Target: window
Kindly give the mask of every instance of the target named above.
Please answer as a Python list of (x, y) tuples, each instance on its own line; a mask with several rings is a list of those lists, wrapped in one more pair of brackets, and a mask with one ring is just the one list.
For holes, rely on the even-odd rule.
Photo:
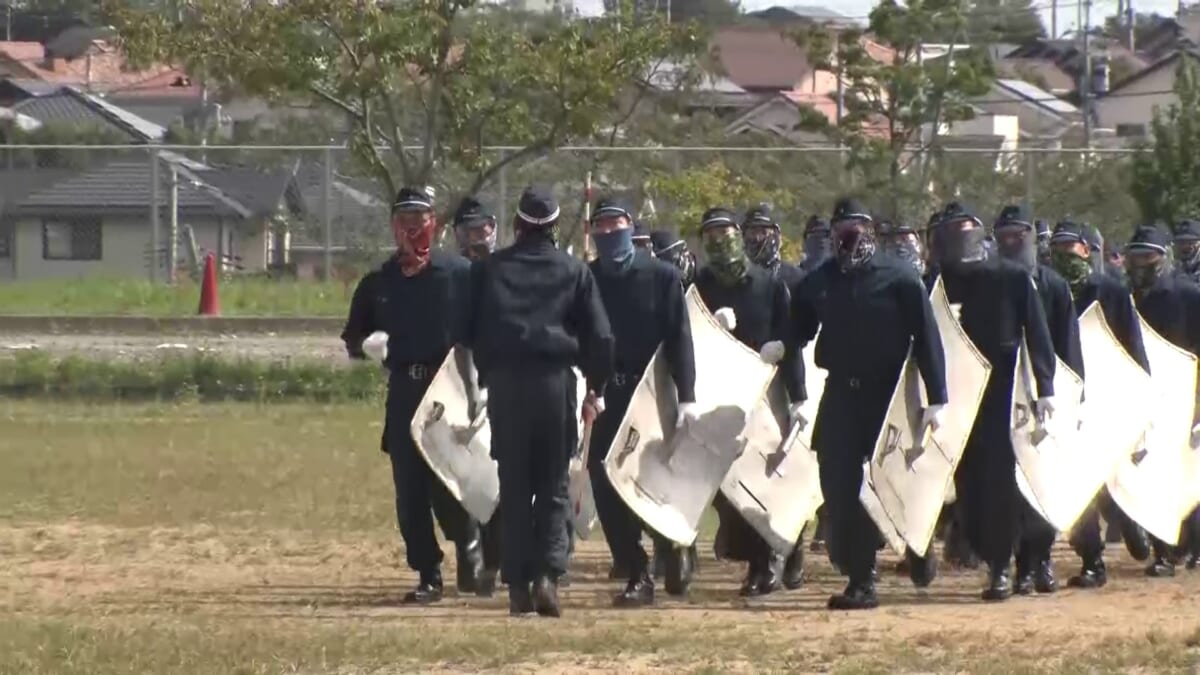
[(12, 257), (12, 243), (14, 227), (12, 221), (7, 222), (0, 222), (0, 259), (7, 259)]
[(1124, 123), (1116, 125), (1116, 135), (1119, 137), (1146, 137), (1146, 125), (1137, 123)]
[(97, 220), (86, 220), (56, 221), (43, 221), (43, 260), (101, 260), (102, 253), (101, 223)]

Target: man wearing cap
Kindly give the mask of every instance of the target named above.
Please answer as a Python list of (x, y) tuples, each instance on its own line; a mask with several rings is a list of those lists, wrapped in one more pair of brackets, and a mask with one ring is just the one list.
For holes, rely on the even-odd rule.
[(804, 258), (800, 264), (800, 269), (805, 273), (817, 268), (832, 255), (831, 231), (829, 222), (817, 215), (812, 215), (805, 224), (803, 246)]
[[(1081, 378), (1085, 376), (1076, 309), (1069, 284), (1049, 266), (1039, 262), (1039, 244), (1034, 223), (1022, 206), (1011, 205), (1003, 208), (993, 226), (999, 254), (1023, 268), (1030, 274), (1039, 295), (1056, 355)], [(1050, 552), (1058, 532), (1026, 500), (1020, 499), (1020, 532), (1016, 555), (1016, 580), (1014, 591), (1019, 594), (1054, 593), (1057, 589)]]
[(482, 260), (491, 254), (496, 249), (497, 237), (496, 220), (490, 210), (475, 196), (467, 196), (460, 203), (454, 215), (454, 231), (457, 244), (462, 255), (472, 261)]
[(753, 263), (767, 270), (782, 280), (790, 291), (794, 290), (804, 273), (797, 267), (781, 261), (782, 238), (781, 229), (770, 204), (762, 203), (748, 210), (741, 224), (742, 234), (747, 255)]
[(632, 241), (636, 252), (643, 253), (653, 254), (653, 245), (650, 230), (640, 220), (634, 220), (632, 227)]
[[(616, 607), (637, 607), (653, 604), (655, 587), (647, 556), (640, 543), (643, 524), (613, 489), (603, 465), (639, 381), (660, 345), (677, 389), (679, 408), (676, 423), (680, 427), (695, 418), (695, 372), (694, 351), (682, 285), (675, 269), (651, 255), (640, 255), (635, 251), (633, 219), (627, 207), (615, 199), (601, 199), (592, 210), (590, 229), (598, 256), (590, 265), (615, 337), (615, 369), (605, 393), (606, 408), (597, 419), (588, 459), (597, 514), (615, 562), (629, 571), (626, 588), (613, 599)], [(667, 574), (671, 593), (683, 593), (675, 584), (688, 577), (686, 548), (674, 551), (668, 562), (676, 568)], [(656, 543), (664, 552), (673, 550), (669, 543), (656, 536)]]
[[(789, 292), (784, 282), (748, 260), (737, 220), (729, 208), (713, 207), (704, 213), (700, 232), (708, 262), (697, 275), (695, 283), (701, 298), (720, 324), (743, 344), (758, 352), (765, 362), (780, 365), (779, 374), (791, 399), (803, 391), (799, 359), (788, 355), (784, 343), (788, 329)], [(720, 519), (718, 534), (719, 556), (750, 563), (741, 592), (745, 597), (772, 593), (779, 588), (781, 570), (771, 547), (746, 521), (727, 499), (718, 494), (714, 502)], [(792, 405), (793, 415), (799, 409)]]
[(391, 226), (398, 252), (378, 269), (369, 273), (359, 282), (352, 299), (348, 320), (341, 337), (351, 358), (380, 360), (389, 372), (385, 422), (382, 445), (391, 462), (399, 527), (405, 546), (408, 565), (420, 575), (417, 588), (404, 596), (404, 603), (425, 604), (440, 601), (444, 590), (441, 570), (442, 552), (435, 535), (431, 507), (436, 505), (445, 535), (456, 542), (459, 556), (459, 586), (462, 591), (472, 591), (482, 566), (475, 524), (432, 472), (417, 450), (409, 430), (412, 417), (431, 380), (454, 345), (463, 341), (469, 295), (469, 263), (461, 257), (430, 250), (437, 225), (431, 193), (425, 188), (408, 187), (400, 190), (393, 205)]
[(933, 233), (932, 254), (940, 275), (950, 302), (961, 306), (960, 321), (965, 332), (993, 368), (955, 479), (957, 498), (964, 501), (961, 514), (965, 519), (967, 536), (972, 548), (989, 567), (989, 582), (981, 597), (986, 601), (1008, 600), (1012, 592), (1008, 571), (1017, 539), (1020, 497), (1015, 478), (1015, 455), (1011, 440), (1011, 411), (1016, 361), (1023, 339), (1027, 345), (1037, 390), (1036, 414), (1047, 416), (1053, 414), (1053, 380), (1055, 369), (1055, 353), (1043, 307), (1027, 268), (998, 256), (990, 256), (984, 244), (986, 233), (981, 221), (963, 205), (953, 202), (946, 206)]
[(828, 518), (830, 560), (850, 578), (845, 591), (828, 599), (829, 609), (871, 609), (878, 605), (874, 582), (875, 556), (881, 540), (877, 529), (859, 500), (864, 464), (870, 458), (911, 346), (926, 387), (929, 406), (923, 413), (923, 424), (939, 426), (941, 409), (947, 401), (943, 348), (931, 305), (921, 279), (907, 265), (892, 257), (878, 254), (874, 221), (856, 200), (843, 198), (836, 205), (831, 219), (835, 257), (805, 276), (791, 302), (795, 338), (789, 349), (799, 351), (820, 332), (815, 351), (815, 364), (828, 371), (812, 440), (820, 461), (820, 478)]
[[(1200, 355), (1200, 287), (1170, 272), (1167, 250), (1171, 243), (1166, 232), (1158, 226), (1142, 226), (1137, 228), (1125, 250), (1125, 264), (1136, 308), (1145, 321), (1160, 335), (1169, 342), (1196, 355)], [(1155, 537), (1151, 537), (1154, 560), (1146, 570), (1146, 575), (1154, 577), (1169, 577), (1175, 574), (1174, 552), (1169, 545)], [(1196, 527), (1197, 514), (1193, 513), (1185, 524), (1184, 532), (1189, 535)], [(1193, 440), (1200, 436), (1200, 425), (1193, 430)]]
[(1052, 234), (1050, 224), (1044, 220), (1039, 219), (1034, 221), (1034, 227), (1036, 232), (1038, 261), (1042, 264), (1050, 264), (1050, 239)]
[[(1087, 226), (1064, 220), (1056, 226), (1051, 238), (1051, 257), (1053, 266), (1070, 286), (1077, 315), (1081, 314), (1094, 302), (1098, 302), (1110, 329), (1129, 355), (1149, 373), (1149, 367), (1139, 321), (1128, 289), (1097, 265), (1095, 260), (1103, 256), (1102, 248), (1089, 242)], [(1150, 555), (1145, 533), (1115, 505), (1106, 488), (1102, 491), (1081, 517), (1071, 534), (1071, 544), (1082, 560), (1082, 570), (1068, 580), (1068, 587), (1089, 589), (1104, 586), (1107, 580), (1103, 556), (1105, 540), (1100, 531), (1099, 518), (1102, 512), (1106, 521), (1118, 525), (1129, 550), (1135, 559), (1144, 560)]]
[(685, 291), (692, 285), (697, 268), (695, 255), (690, 251), (686, 241), (673, 233), (663, 230), (655, 230), (651, 234), (652, 251), (656, 258), (676, 268), (680, 276), (680, 280)]
[(603, 395), (613, 368), (613, 335), (593, 276), (586, 265), (556, 248), (554, 231), (560, 215), (560, 207), (547, 188), (530, 187), (522, 194), (514, 221), (517, 241), (471, 267), (471, 313), (467, 335), (481, 377), (488, 385), (493, 457), (498, 461), (503, 534), (503, 574), (509, 586), (510, 613), (520, 615), (535, 611), (544, 616), (560, 616), (557, 593), (558, 579), (566, 572), (568, 553), (568, 464), (577, 442), (576, 414), (570, 402), (576, 385), (571, 366), (578, 366), (587, 380), (588, 394), (583, 404), (584, 419), (591, 422), (603, 409)]
[(1200, 283), (1200, 221), (1187, 219), (1180, 222), (1174, 227), (1173, 245), (1175, 262), (1177, 273), (1194, 283)]
[(920, 276), (924, 276), (926, 269), (923, 246), (916, 231), (912, 226), (902, 223), (888, 224), (885, 229), (881, 223), (881, 233), (886, 231), (886, 235), (882, 239), (882, 247), (887, 253), (904, 262)]

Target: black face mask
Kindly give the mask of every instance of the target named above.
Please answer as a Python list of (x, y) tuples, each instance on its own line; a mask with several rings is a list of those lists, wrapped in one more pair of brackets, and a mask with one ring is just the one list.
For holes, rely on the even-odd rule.
[(844, 273), (861, 267), (872, 259), (876, 250), (876, 244), (874, 234), (869, 228), (861, 232), (856, 229), (850, 229), (838, 235), (836, 254), (839, 264)]
[(979, 226), (966, 230), (954, 229), (948, 230), (942, 229), (938, 236), (938, 259), (940, 264), (946, 267), (955, 267), (983, 262), (987, 258), (986, 231)]
[(771, 229), (760, 239), (745, 237), (746, 252), (751, 261), (767, 269), (774, 269), (780, 265), (781, 235), (778, 230)]
[(1200, 273), (1200, 245), (1196, 245), (1189, 241), (1187, 245), (1182, 245), (1177, 242), (1174, 246), (1176, 261), (1182, 271), (1190, 276), (1194, 276)]
[(832, 255), (832, 239), (830, 233), (826, 232), (815, 232), (805, 236), (803, 245), (804, 249), (805, 257), (804, 263), (805, 267), (814, 267)]
[(1050, 243), (1051, 234), (1037, 234), (1036, 247), (1036, 254), (1038, 262), (1049, 265), (1052, 258)]
[(1021, 238), (1015, 241), (1009, 241), (1003, 238), (997, 238), (997, 248), (1000, 256), (1017, 263), (1032, 273), (1038, 264), (1039, 258), (1038, 242), (1032, 232), (1026, 232)]
[(907, 263), (920, 275), (924, 275), (926, 268), (925, 262), (919, 245), (909, 237), (900, 237), (894, 241), (890, 247), (891, 252), (899, 259)]

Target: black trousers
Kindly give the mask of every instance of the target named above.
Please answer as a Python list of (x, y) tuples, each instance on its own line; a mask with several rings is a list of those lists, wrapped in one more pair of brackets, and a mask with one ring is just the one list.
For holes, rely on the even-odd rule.
[(1178, 547), (1174, 547), (1152, 535), (1150, 537), (1152, 548), (1156, 558), (1173, 558), (1178, 551), (1184, 554), (1200, 555), (1200, 507), (1192, 511), (1181, 523)]
[(1036, 567), (1050, 560), (1053, 545), (1057, 535), (1055, 528), (1033, 508), (1023, 496), (1018, 494), (1019, 531), (1016, 554), (1018, 572), (1033, 572)]
[(577, 443), (576, 415), (572, 405), (575, 378), (569, 368), (535, 364), (524, 364), (520, 367), (499, 367), (489, 374), (490, 395), (488, 408), (492, 431), (492, 454), (499, 464), (501, 527), (503, 533), (502, 572), (509, 584), (530, 583), (543, 574), (556, 579), (566, 572), (569, 550), (569, 508), (567, 490), (569, 459)]
[(994, 369), (955, 476), (957, 498), (962, 501), (968, 542), (980, 559), (994, 568), (1007, 568), (1012, 561), (1020, 530), (1020, 507), (1023, 501), (1016, 484), (1016, 461), (1011, 439), (1012, 376), (1005, 377), (1001, 369)]
[(1099, 492), (1074, 526), (1070, 535), (1070, 542), (1074, 550), (1084, 562), (1092, 562), (1100, 560), (1106, 547), (1106, 540), (1100, 524), (1101, 515), (1111, 525), (1115, 525), (1124, 533), (1136, 526), (1122, 510), (1118, 507), (1105, 486)]
[(476, 524), (435, 475), (417, 449), (409, 428), (415, 410), (427, 388), (433, 371), (421, 370), (414, 372), (427, 374), (413, 379), (407, 369), (398, 369), (389, 379), (383, 449), (389, 455), (396, 498), (396, 511), (400, 532), (405, 545), (407, 562), (410, 568), (427, 576), (439, 569), (443, 556), (434, 528), (435, 513), (446, 538), (460, 545), (473, 537)]
[(481, 545), (484, 567), (488, 570), (500, 570), (502, 558), (502, 517), (501, 510), (498, 506), (487, 524), (482, 526), (480, 530)]
[(886, 415), (893, 388), (889, 383), (867, 382), (830, 373), (827, 379), (814, 431), (814, 445), (818, 454), (821, 486), (825, 498), (824, 515), (827, 531), (827, 545), (830, 559), (854, 583), (870, 583), (881, 538), (877, 528), (860, 501), (859, 496), (864, 474), (863, 465), (871, 456)]

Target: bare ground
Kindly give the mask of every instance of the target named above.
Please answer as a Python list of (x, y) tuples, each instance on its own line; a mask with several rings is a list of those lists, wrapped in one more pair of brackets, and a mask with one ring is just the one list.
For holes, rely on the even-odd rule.
[(57, 357), (72, 355), (80, 355), (96, 359), (131, 360), (169, 354), (211, 353), (228, 358), (243, 358), (280, 361), (290, 359), (347, 361), (343, 344), (335, 334), (330, 336), (257, 334), (253, 335), (183, 336), (62, 335), (24, 335), (2, 334), (0, 338), (0, 354), (36, 349)]
[[(988, 606), (980, 602), (981, 573), (956, 571), (942, 575), (929, 592), (916, 592), (906, 580), (886, 572), (881, 587), (881, 610), (863, 613), (831, 613), (823, 604), (841, 585), (822, 555), (810, 554), (810, 579), (803, 589), (748, 603), (735, 596), (740, 568), (712, 560), (706, 543), (700, 575), (688, 600), (662, 598), (657, 608), (640, 611), (611, 610), (608, 599), (618, 586), (606, 579), (608, 559), (602, 543), (580, 543), (563, 599), (565, 617), (559, 621), (508, 618), (503, 591), (492, 599), (452, 597), (429, 609), (400, 607), (397, 600), (416, 580), (403, 566), (398, 545), (386, 535), (353, 540), (306, 532), (192, 528), (125, 528), (65, 522), (0, 525), (0, 671), (161, 672), (351, 672), (547, 670), (554, 672), (724, 670), (972, 672), (1193, 672), (1200, 661), (1200, 572), (1162, 581), (1143, 578), (1140, 564), (1123, 556), (1112, 566), (1110, 586), (1096, 592), (1071, 591)], [(1065, 578), (1077, 563), (1064, 547), (1057, 565)], [(887, 557), (881, 567), (890, 570), (895, 558)]]

